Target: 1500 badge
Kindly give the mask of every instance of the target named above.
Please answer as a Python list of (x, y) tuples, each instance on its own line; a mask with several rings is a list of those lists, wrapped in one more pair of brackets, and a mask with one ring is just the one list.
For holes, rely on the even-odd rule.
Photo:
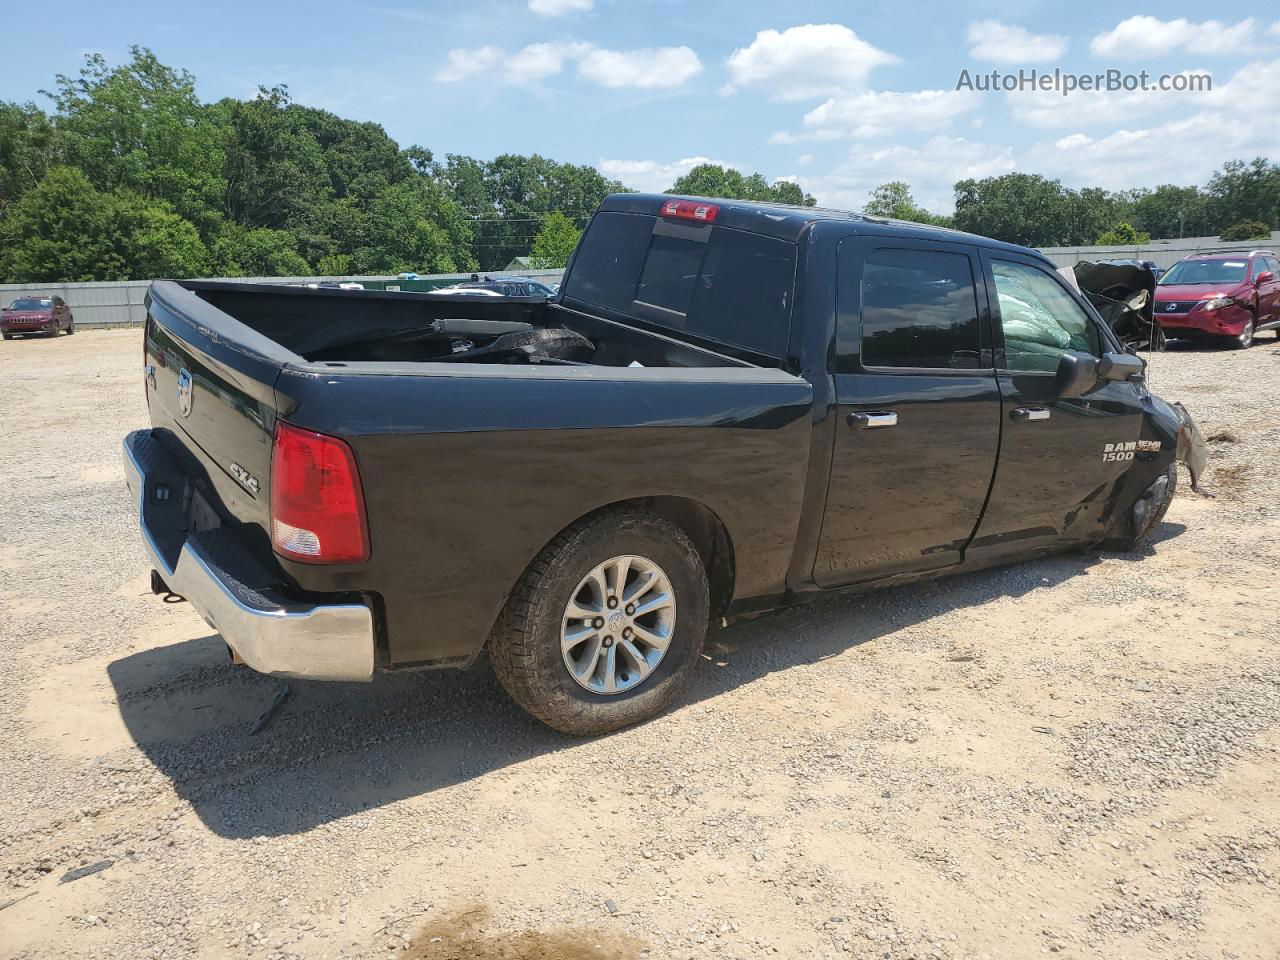
[(1127, 461), (1133, 460), (1136, 452), (1157, 452), (1162, 448), (1159, 440), (1141, 440), (1105, 444), (1102, 456), (1103, 462)]

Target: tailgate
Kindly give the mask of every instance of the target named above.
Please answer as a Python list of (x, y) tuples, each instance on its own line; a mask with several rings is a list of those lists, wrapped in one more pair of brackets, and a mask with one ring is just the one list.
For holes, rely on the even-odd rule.
[(269, 535), (269, 481), (272, 441), (276, 414), (274, 384), (284, 364), (301, 359), (201, 299), (197, 294), (171, 281), (156, 281), (149, 290), (144, 364), (147, 401), (152, 423), (170, 455), (194, 482), (195, 499), (190, 514), (198, 522), (207, 509), (218, 517), (206, 516), (203, 527), (220, 523), (248, 524)]

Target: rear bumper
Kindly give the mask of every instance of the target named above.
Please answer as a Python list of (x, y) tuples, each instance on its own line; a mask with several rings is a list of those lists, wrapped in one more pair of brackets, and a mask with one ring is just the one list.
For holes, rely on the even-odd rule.
[(131, 432), (122, 442), (126, 479), (140, 518), (142, 537), (154, 567), (171, 591), (185, 598), (247, 665), (260, 672), (277, 676), (363, 682), (372, 678), (375, 659), (374, 624), (370, 608), (358, 603), (313, 604), (284, 597), (275, 587), (272, 578), (228, 528), (189, 532), (184, 503), (187, 483), (151, 430)]

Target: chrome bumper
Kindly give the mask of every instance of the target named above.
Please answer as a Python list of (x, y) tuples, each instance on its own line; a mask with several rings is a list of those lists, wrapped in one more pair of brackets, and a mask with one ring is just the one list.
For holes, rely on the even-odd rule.
[[(223, 529), (187, 534), (181, 514), (184, 481), (150, 430), (131, 433), (122, 442), (126, 479), (139, 515), (143, 540), (155, 568), (170, 590), (186, 599), (247, 665), (262, 673), (279, 676), (342, 681), (368, 681), (373, 677), (375, 649), (373, 620), (370, 608), (357, 603), (325, 604), (298, 603), (281, 596), (271, 587), (257, 586), (267, 578), (236, 576), (243, 569), (260, 569)], [(159, 500), (157, 488), (167, 487), (168, 496)]]

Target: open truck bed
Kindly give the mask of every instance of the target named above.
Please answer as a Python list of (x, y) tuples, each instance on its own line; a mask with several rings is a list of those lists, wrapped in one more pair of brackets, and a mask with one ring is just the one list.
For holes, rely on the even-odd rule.
[[(158, 572), (174, 575), (183, 548), (218, 581), (217, 606), (188, 595), (211, 623), (257, 604), (267, 625), (301, 612), (319, 622), (333, 606), (350, 619), (352, 604), (369, 610), (372, 622), (359, 651), (317, 651), (316, 659), (340, 664), (326, 675), (366, 678), (372, 667), (459, 665), (478, 654), (515, 581), (538, 551), (566, 525), (604, 505), (631, 498), (701, 503), (730, 529), (744, 560), (723, 592), (764, 594), (782, 590), (805, 483), (812, 387), (799, 377), (532, 298), (507, 300), (206, 282), (157, 282), (151, 287), (146, 335), (147, 395), (153, 426), (126, 443), (167, 486), (163, 505), (147, 492), (146, 464), (131, 471)], [(367, 512), (369, 556), (360, 562), (324, 564), (285, 558), (272, 550), (272, 444), (280, 423), (342, 439), (355, 456)], [(567, 329), (591, 342), (589, 361), (548, 362), (530, 355), (470, 363), (451, 352), (436, 360), (423, 354), (441, 347), (411, 336), (442, 320)], [(248, 648), (240, 655), (266, 672), (290, 673)]]

